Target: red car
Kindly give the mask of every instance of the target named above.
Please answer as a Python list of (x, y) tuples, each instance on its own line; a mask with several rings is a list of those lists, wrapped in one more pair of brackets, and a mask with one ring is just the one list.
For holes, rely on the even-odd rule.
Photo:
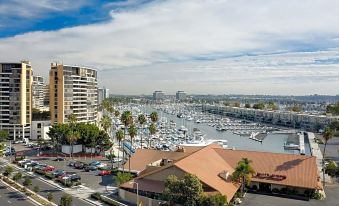
[(55, 168), (54, 166), (49, 166), (49, 165), (45, 167), (42, 169), (44, 172), (50, 172), (56, 169)]
[(111, 175), (112, 171), (110, 170), (102, 170), (104, 171), (100, 171), (99, 174), (101, 176)]

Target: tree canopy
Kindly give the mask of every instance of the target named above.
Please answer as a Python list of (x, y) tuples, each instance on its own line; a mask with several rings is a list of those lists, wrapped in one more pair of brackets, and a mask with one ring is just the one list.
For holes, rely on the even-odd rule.
[(326, 109), (327, 114), (328, 113), (331, 113), (333, 115), (339, 115), (339, 101), (334, 104), (328, 105)]

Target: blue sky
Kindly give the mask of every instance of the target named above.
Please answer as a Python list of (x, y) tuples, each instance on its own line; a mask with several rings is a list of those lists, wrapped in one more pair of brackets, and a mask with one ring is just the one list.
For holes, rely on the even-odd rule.
[(98, 69), (100, 86), (105, 86), (118, 94), (150, 94), (154, 90), (162, 90), (168, 93), (173, 93), (177, 90), (185, 90), (190, 93), (207, 93), (216, 94), (233, 93), (256, 94), (338, 94), (339, 82), (339, 29), (337, 21), (339, 17), (339, 1), (335, 0), (221, 0), (105, 0), (0, 0), (0, 61), (19, 61), (25, 59), (31, 60), (35, 75), (47, 76), (50, 63), (57, 62), (87, 66)]

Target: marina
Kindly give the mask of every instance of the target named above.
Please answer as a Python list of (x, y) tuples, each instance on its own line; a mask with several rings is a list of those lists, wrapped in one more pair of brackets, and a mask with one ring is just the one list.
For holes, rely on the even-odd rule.
[(217, 143), (223, 146), (223, 148), (241, 150), (262, 151), (279, 153), (300, 154), (310, 155), (310, 151), (308, 141), (304, 141), (304, 135), (300, 136), (295, 145), (286, 145), (289, 136), (295, 132), (294, 130), (283, 130), (262, 124), (227, 118), (219, 115), (204, 113), (198, 110), (195, 106), (179, 104), (171, 105), (135, 105), (129, 108), (135, 115), (144, 113), (149, 115), (152, 111), (158, 112), (159, 117), (157, 134), (151, 136), (147, 133), (147, 129), (144, 128), (145, 136), (143, 141), (141, 141), (141, 135), (136, 136), (134, 142), (134, 147), (139, 148), (153, 148), (166, 151), (174, 150), (181, 146), (204, 146), (213, 143)]

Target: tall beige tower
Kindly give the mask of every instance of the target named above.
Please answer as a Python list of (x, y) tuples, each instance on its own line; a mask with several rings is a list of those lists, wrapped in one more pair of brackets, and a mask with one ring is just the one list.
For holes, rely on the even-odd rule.
[(93, 69), (89, 68), (52, 63), (49, 77), (50, 98), (49, 100), (51, 116), (51, 123), (63, 123), (68, 122), (68, 118), (70, 114), (74, 114), (77, 118), (77, 122), (86, 122), (95, 123), (97, 119), (97, 109), (98, 105), (97, 100), (97, 92), (98, 88), (97, 81), (97, 71)]
[(23, 61), (20, 63), (0, 63), (0, 126), (0, 130), (6, 130), (9, 132), (9, 136), (15, 139), (24, 137), (29, 138), (30, 130), (29, 130), (32, 118), (32, 68), (29, 61)]

